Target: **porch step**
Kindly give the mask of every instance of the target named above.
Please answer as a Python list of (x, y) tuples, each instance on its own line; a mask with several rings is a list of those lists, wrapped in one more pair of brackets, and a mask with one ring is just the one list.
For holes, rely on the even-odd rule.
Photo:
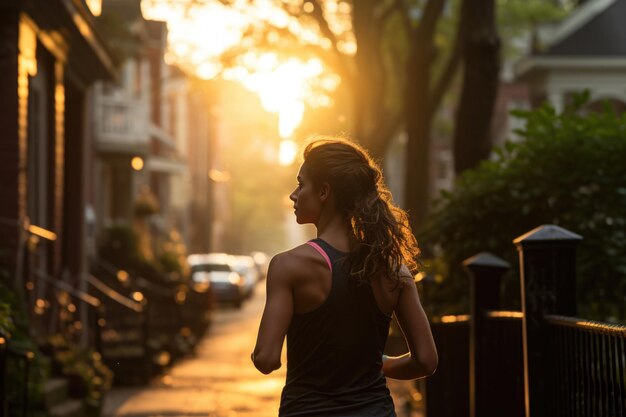
[(62, 403), (55, 406), (50, 409), (49, 410), (50, 417), (84, 417), (84, 411), (83, 407), (82, 400), (78, 399), (73, 399), (71, 400), (67, 400)]
[(62, 378), (53, 378), (45, 382), (44, 389), (44, 402), (47, 409), (51, 409), (56, 406), (64, 402), (68, 397), (68, 384), (66, 379)]

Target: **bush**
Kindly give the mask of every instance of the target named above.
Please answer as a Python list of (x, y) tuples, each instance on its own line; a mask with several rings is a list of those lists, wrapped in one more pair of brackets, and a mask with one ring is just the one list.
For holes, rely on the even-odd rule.
[[(103, 260), (119, 269), (124, 269), (132, 275), (137, 275), (155, 283), (171, 286), (187, 281), (189, 277), (189, 267), (186, 261), (186, 249), (180, 240), (180, 236), (173, 232), (168, 235), (158, 247), (156, 257), (148, 258), (141, 253), (140, 246), (140, 235), (130, 225), (116, 224), (106, 229), (98, 249), (98, 256)], [(111, 271), (98, 274), (100, 276), (109, 276)]]
[[(4, 379), (9, 382), (5, 387), (3, 394), (8, 405), (11, 410), (23, 409), (22, 401), (23, 389), (27, 383), (29, 400), (26, 406), (29, 414), (34, 416), (40, 415), (44, 407), (43, 400), (44, 383), (49, 378), (49, 360), (42, 355), (33, 337), (27, 315), (19, 301), (18, 295), (11, 289), (0, 282), (0, 328), (1, 336), (5, 338), (4, 343), (12, 348), (13, 353), (9, 354), (5, 351), (6, 358)], [(28, 353), (29, 358), (25, 359), (22, 355)], [(30, 363), (26, 369), (26, 362)], [(14, 352), (20, 352), (19, 356)]]
[(54, 364), (69, 383), (68, 389), (70, 396), (83, 399), (87, 406), (100, 409), (106, 392), (111, 388), (113, 373), (103, 362), (100, 353), (68, 341), (64, 336), (57, 334), (47, 339), (45, 347), (53, 357)]
[(137, 235), (130, 226), (117, 224), (109, 227), (105, 231), (103, 240), (99, 246), (98, 254), (102, 259), (115, 265), (120, 268), (129, 268), (140, 259), (139, 242)]
[(442, 282), (428, 291), (429, 301), (436, 304), (433, 313), (458, 313), (467, 311), (468, 280), (460, 265), (463, 260), (481, 251), (489, 251), (507, 260), (515, 267), (505, 281), (508, 308), (519, 307), (519, 280), (516, 270), (518, 262), (512, 239), (542, 224), (555, 224), (584, 236), (577, 253), (577, 285), (579, 316), (602, 320), (626, 320), (626, 174), (626, 114), (617, 115), (607, 107), (603, 112), (584, 115), (580, 110), (587, 99), (580, 95), (572, 106), (559, 114), (549, 105), (530, 111), (518, 111), (513, 114), (526, 120), (526, 128), (518, 132), (526, 139), (519, 143), (508, 143), (496, 151), (494, 160), (484, 162), (476, 169), (464, 173), (458, 180), (453, 193), (443, 193), (436, 203), (436, 207), (427, 226), (420, 235), (420, 239), (436, 245), (449, 271)]

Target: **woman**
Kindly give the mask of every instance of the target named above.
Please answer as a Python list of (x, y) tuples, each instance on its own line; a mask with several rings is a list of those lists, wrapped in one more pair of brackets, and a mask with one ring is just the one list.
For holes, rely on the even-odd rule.
[[(414, 379), (431, 375), (437, 367), (437, 354), (431, 332), (410, 271), (416, 269), (417, 244), (409, 228), (406, 213), (393, 205), (379, 168), (361, 147), (343, 140), (325, 139), (310, 143), (304, 151), (304, 162), (297, 177), (298, 186), (290, 196), (298, 224), (313, 223), (317, 229), (317, 239), (275, 256), (270, 263), (267, 278), (267, 298), (252, 359), (257, 368), (265, 375), (279, 368), (283, 342), (287, 336), (287, 376), (281, 399), (279, 416), (372, 416), (396, 416), (385, 378)], [(405, 336), (410, 352), (400, 357), (382, 357), (392, 314), (396, 316)]]

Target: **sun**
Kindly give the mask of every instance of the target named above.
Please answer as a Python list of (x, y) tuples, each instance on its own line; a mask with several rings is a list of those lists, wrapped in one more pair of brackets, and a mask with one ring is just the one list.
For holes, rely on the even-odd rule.
[(278, 161), (280, 165), (285, 166), (289, 166), (295, 161), (297, 154), (298, 149), (297, 145), (294, 141), (286, 139), (280, 142), (279, 148)]
[(145, 18), (168, 21), (168, 52), (165, 60), (203, 79), (212, 79), (219, 76), (240, 83), (259, 96), (262, 105), (265, 110), (278, 115), (278, 129), (280, 137), (284, 139), (291, 138), (301, 122), (307, 105), (314, 107), (332, 105), (332, 99), (328, 96), (340, 84), (340, 78), (326, 68), (319, 59), (304, 59), (296, 57), (280, 57), (274, 52), (248, 52), (239, 56), (235, 66), (224, 69), (220, 60), (221, 55), (244, 41), (243, 33), (250, 25), (259, 20), (270, 22), (277, 27), (285, 27), (293, 23), (285, 12), (266, 1), (257, 2), (251, 7), (249, 2), (243, 2), (239, 8), (237, 0), (230, 6), (208, 1), (203, 3), (173, 2), (166, 0), (143, 0), (142, 5)]
[[(265, 53), (260, 55), (251, 54), (243, 59), (247, 63), (246, 67), (238, 67), (224, 72), (224, 77), (241, 83), (247, 88), (258, 95), (265, 110), (273, 113), (277, 113), (279, 118), (279, 133), (282, 138), (289, 138), (302, 121), (306, 103), (310, 103), (313, 98), (321, 93), (315, 91), (315, 87), (321, 79), (330, 78), (325, 73), (325, 68), (318, 59), (311, 59), (304, 61), (294, 58), (281, 61), (275, 53)], [(339, 82), (337, 78), (334, 85), (331, 78), (329, 86), (334, 89)]]

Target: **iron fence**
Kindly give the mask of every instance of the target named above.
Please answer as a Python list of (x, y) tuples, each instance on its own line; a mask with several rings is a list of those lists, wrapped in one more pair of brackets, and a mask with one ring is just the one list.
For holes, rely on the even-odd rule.
[(509, 410), (507, 417), (524, 417), (524, 378), (522, 313), (515, 311), (490, 311), (485, 314), (484, 327), (484, 332), (487, 336), (476, 342), (481, 344), (477, 353), (483, 356), (481, 363), (488, 365), (476, 370), (476, 378), (482, 379), (480, 386), (485, 390), (484, 395), (492, 404), (491, 408), (495, 410)]
[(466, 260), (464, 264), (470, 275), (470, 313), (467, 320), (434, 318), (431, 324), (440, 359), (437, 373), (426, 380), (426, 409), (428, 417), (457, 416), (487, 417), (506, 416), (559, 417), (626, 417), (626, 326), (597, 322), (576, 318), (575, 251), (580, 236), (554, 225), (543, 225), (515, 239), (520, 257), (521, 312), (500, 311), (500, 290), (501, 278), (510, 265), (494, 255), (484, 252)]
[(626, 326), (609, 324), (556, 315), (547, 315), (546, 320), (547, 363), (550, 365), (546, 371), (550, 380), (551, 394), (550, 413), (554, 416), (583, 416), (587, 417), (606, 416), (626, 416)]
[(439, 352), (439, 364), (435, 374), (426, 379), (425, 388), (426, 392), (425, 399), (425, 409), (428, 417), (464, 417), (469, 416), (469, 354), (470, 320), (468, 315), (460, 315), (458, 316), (444, 316), (434, 320), (431, 324), (432, 333)]
[[(30, 365), (34, 358), (34, 354), (31, 350), (25, 349), (15, 346), (9, 338), (5, 335), (0, 333), (0, 417), (28, 417), (30, 409), (29, 405), (30, 391), (30, 379), (31, 367)], [(8, 381), (9, 375), (12, 376), (12, 380)]]

